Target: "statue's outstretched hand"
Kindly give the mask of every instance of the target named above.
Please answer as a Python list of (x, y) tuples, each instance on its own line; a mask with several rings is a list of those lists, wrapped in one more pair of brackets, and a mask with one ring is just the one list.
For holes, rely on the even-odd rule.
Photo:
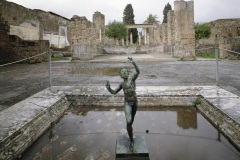
[(132, 57), (128, 57), (129, 62), (132, 63), (133, 63), (133, 61)]
[(108, 80), (106, 83), (106, 87), (109, 88), (110, 88), (110, 85)]

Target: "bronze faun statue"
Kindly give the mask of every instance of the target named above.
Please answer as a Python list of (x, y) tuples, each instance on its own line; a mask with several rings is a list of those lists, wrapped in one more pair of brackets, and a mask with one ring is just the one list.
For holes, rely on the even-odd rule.
[(133, 136), (133, 130), (132, 126), (137, 109), (138, 103), (137, 104), (136, 87), (135, 80), (136, 80), (140, 72), (138, 67), (132, 58), (128, 57), (129, 62), (132, 63), (135, 69), (135, 72), (131, 75), (129, 75), (129, 73), (127, 69), (125, 68), (121, 68), (119, 73), (123, 81), (115, 90), (111, 89), (109, 82), (107, 80), (106, 87), (110, 93), (115, 94), (116, 94), (122, 89), (123, 89), (124, 95), (124, 108), (127, 126), (127, 130), (130, 140), (130, 147), (133, 147), (134, 143)]

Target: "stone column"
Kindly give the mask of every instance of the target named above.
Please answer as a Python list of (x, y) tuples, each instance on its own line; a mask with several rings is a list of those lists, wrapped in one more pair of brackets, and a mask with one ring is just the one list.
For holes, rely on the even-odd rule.
[(144, 32), (144, 39), (145, 41), (144, 43), (146, 46), (147, 42), (147, 31), (145, 27)]
[(54, 39), (53, 35), (54, 36), (52, 32), (50, 35), (50, 47), (52, 43), (53, 45), (53, 37)]
[(130, 43), (132, 46), (133, 42), (133, 36), (131, 32), (130, 34)]
[(128, 34), (128, 28), (127, 30), (126, 41), (126, 45), (129, 45)]
[(150, 37), (151, 36), (147, 35), (147, 44), (150, 44)]
[(140, 46), (141, 44), (141, 36), (140, 32), (138, 32), (139, 44)]
[(65, 46), (63, 47), (66, 47), (67, 43), (67, 38), (68, 36), (67, 31), (67, 27), (65, 27), (64, 31), (65, 31), (64, 35), (65, 33)]
[(61, 36), (60, 38), (61, 34), (61, 27), (59, 25), (59, 29), (58, 40), (58, 48), (62, 47), (61, 46), (60, 44), (60, 40)]
[(124, 46), (124, 39), (122, 37), (122, 46)]

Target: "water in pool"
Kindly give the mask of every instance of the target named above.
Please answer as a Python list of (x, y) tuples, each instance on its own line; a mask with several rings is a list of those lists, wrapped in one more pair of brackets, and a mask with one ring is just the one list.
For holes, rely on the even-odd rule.
[[(192, 107), (181, 107), (161, 108), (155, 107), (153, 108), (140, 108), (137, 112), (133, 126), (134, 131), (134, 135), (144, 135), (147, 143), (151, 160), (227, 160), (240, 160), (240, 154), (222, 135), (218, 141), (218, 131), (199, 113)], [(56, 125), (50, 129), (41, 137), (22, 155), (20, 159), (32, 159), (36, 160), (47, 159), (76, 160), (111, 160), (115, 159), (115, 147), (117, 135), (127, 134), (124, 112), (118, 109), (97, 107), (85, 108), (80, 106), (76, 106), (70, 108)]]

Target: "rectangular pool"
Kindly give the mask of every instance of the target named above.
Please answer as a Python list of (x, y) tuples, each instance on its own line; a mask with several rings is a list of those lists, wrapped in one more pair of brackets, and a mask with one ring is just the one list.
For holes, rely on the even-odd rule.
[[(194, 160), (227, 160), (235, 160), (240, 159), (240, 153), (199, 113), (197, 111), (194, 107), (167, 107), (163, 108), (153, 107), (148, 108), (139, 108), (137, 112), (133, 126), (134, 135), (144, 135), (147, 143), (151, 160)], [(59, 122), (55, 124), (42, 136), (22, 155), (20, 159), (32, 159), (36, 160), (41, 159), (55, 159), (78, 160), (111, 160), (115, 159), (115, 148), (117, 136), (124, 134), (127, 135), (125, 117), (123, 111), (115, 108), (89, 107), (75, 106), (68, 109), (65, 114)]]

